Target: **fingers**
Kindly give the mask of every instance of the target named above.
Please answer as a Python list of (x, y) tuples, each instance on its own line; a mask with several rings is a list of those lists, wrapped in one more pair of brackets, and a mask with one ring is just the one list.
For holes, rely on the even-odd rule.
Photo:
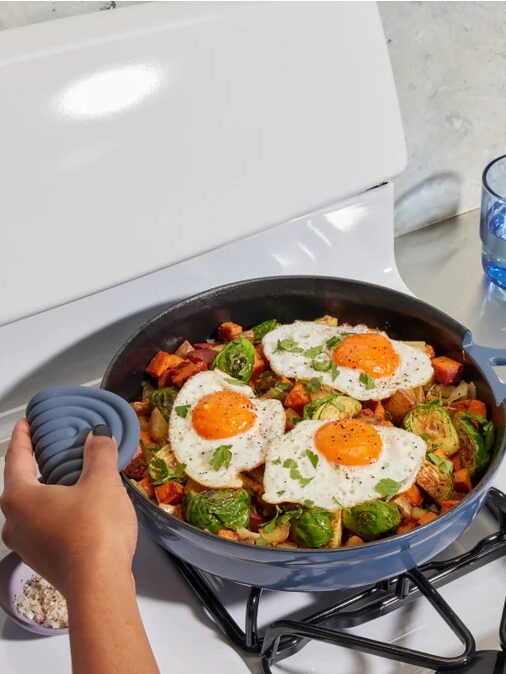
[(91, 477), (96, 476), (106, 477), (113, 473), (118, 475), (117, 460), (118, 462), (118, 451), (116, 443), (114, 439), (103, 435), (95, 436), (91, 432), (87, 438), (84, 446), (83, 469), (79, 482), (85, 481)]
[(5, 471), (4, 475), (6, 488), (17, 482), (30, 482), (37, 483), (36, 474), (36, 465), (33, 453), (33, 449), (28, 422), (24, 419), (20, 419), (15, 425), (7, 451), (5, 459)]

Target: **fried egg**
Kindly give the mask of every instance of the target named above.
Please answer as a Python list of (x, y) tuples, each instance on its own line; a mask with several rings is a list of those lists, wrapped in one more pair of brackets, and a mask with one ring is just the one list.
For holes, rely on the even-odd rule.
[(371, 330), (366, 325), (348, 326), (333, 326), (307, 321), (297, 321), (292, 324), (282, 325), (267, 333), (262, 340), (263, 350), (272, 370), (279, 375), (304, 380), (320, 377), (323, 384), (361, 400), (379, 400), (390, 397), (399, 389), (412, 388), (428, 383), (434, 374), (429, 356), (421, 350), (399, 341), (391, 340), (385, 333)]
[(217, 370), (200, 372), (187, 380), (176, 397), (169, 420), (169, 442), (178, 462), (186, 464), (185, 473), (200, 484), (212, 488), (240, 488), (243, 484), (239, 473), (264, 464), (268, 443), (284, 434), (285, 414), (281, 403), (276, 400), (257, 400), (251, 387), (225, 375)]
[(381, 498), (381, 494), (376, 488), (381, 480), (388, 478), (400, 483), (399, 492), (406, 490), (414, 483), (426, 452), (426, 442), (419, 436), (395, 427), (373, 426), (356, 419), (329, 422), (308, 420), (301, 422), (283, 437), (275, 439), (269, 447), (264, 476), (264, 500), (273, 504), (285, 502), (312, 505), (332, 511), (340, 507), (350, 507), (369, 500)]

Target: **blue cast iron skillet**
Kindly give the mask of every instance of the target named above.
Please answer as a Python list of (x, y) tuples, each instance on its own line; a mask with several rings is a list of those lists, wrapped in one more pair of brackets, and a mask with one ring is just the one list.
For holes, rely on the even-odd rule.
[(399, 574), (431, 558), (449, 545), (468, 527), (482, 505), (505, 451), (506, 385), (500, 382), (493, 370), (493, 365), (506, 364), (506, 349), (492, 349), (476, 345), (465, 328), (445, 314), (418, 300), (401, 293), (370, 284), (330, 277), (286, 276), (248, 280), (212, 289), (173, 305), (143, 325), (123, 345), (115, 355), (102, 381), (102, 387), (130, 400), (138, 399), (145, 366), (158, 350), (174, 351), (184, 339), (199, 342), (209, 337), (221, 322), (232, 320), (248, 327), (273, 317), (284, 324), (299, 319), (311, 320), (323, 314), (336, 315), (341, 322), (359, 323), (385, 330), (394, 339), (427, 341), (441, 353), (465, 362), (465, 379), (476, 381), (479, 398), (488, 403), (498, 430), (492, 460), (487, 471), (473, 490), (459, 505), (429, 524), (406, 533), (355, 547), (317, 550), (264, 548), (226, 540), (200, 530), (165, 513), (143, 496), (125, 478), (124, 482), (136, 509), (141, 526), (152, 539), (181, 559), (212, 574), (244, 584), (279, 590), (302, 591), (317, 591), (366, 585)]

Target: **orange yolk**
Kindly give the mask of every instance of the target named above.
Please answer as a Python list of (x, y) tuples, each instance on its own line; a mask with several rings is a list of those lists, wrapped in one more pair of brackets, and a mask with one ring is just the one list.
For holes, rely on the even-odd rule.
[(377, 333), (364, 333), (347, 336), (340, 345), (336, 347), (332, 354), (332, 360), (336, 365), (361, 370), (375, 378), (385, 377), (394, 374), (399, 366), (400, 358), (387, 337)]
[(219, 391), (204, 396), (195, 407), (192, 416), (192, 423), (195, 430), (201, 437), (212, 440), (232, 437), (246, 431), (252, 427), (256, 419), (255, 406), (248, 397), (243, 394), (232, 391)]
[(328, 423), (318, 429), (314, 436), (315, 445), (319, 452), (331, 463), (347, 466), (360, 466), (372, 463), (378, 459), (381, 453), (382, 444), (380, 436), (376, 429), (360, 421), (351, 419), (352, 420), (341, 420)]

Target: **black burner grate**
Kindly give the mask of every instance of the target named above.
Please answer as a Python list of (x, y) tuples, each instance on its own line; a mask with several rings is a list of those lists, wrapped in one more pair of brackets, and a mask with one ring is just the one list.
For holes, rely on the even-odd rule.
[[(436, 589), (441, 586), (501, 557), (506, 555), (506, 495), (492, 488), (487, 496), (486, 505), (498, 522), (498, 530), (480, 541), (469, 551), (444, 561), (432, 561), (399, 576), (362, 589), (330, 607), (307, 616), (300, 620), (279, 620), (270, 624), (261, 636), (258, 627), (258, 611), (262, 593), (260, 588), (251, 588), (245, 607), (245, 629), (241, 629), (224, 605), (217, 597), (205, 575), (193, 567), (179, 560), (173, 559), (180, 572), (222, 632), (239, 648), (247, 652), (260, 654), (264, 674), (271, 674), (271, 666), (297, 652), (311, 640), (317, 640), (441, 672), (456, 672), (470, 674), (490, 672), (501, 674), (506, 671), (506, 658), (504, 653), (494, 651), (476, 652), (474, 637)], [(463, 645), (462, 653), (458, 656), (447, 658), (346, 633), (342, 629), (359, 625), (384, 615), (420, 597), (425, 597), (454, 633)], [(501, 645), (506, 652), (506, 602), (499, 630)]]

